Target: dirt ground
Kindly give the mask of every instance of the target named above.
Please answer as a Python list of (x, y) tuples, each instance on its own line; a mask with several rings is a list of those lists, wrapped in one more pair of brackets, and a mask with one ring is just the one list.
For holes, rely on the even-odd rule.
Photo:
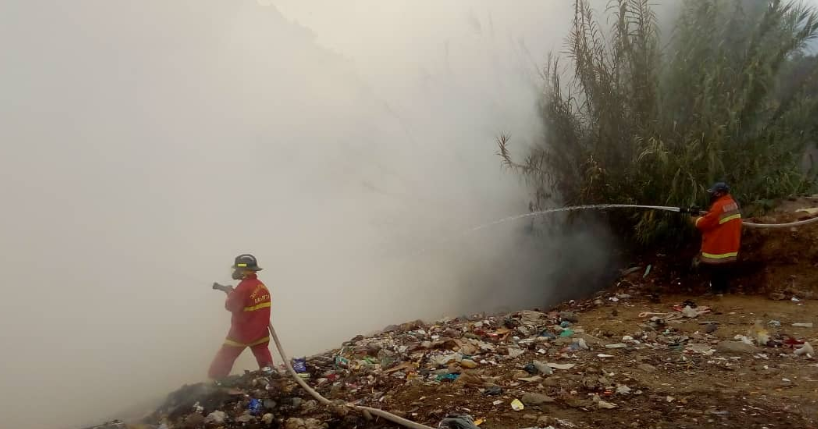
[[(745, 228), (740, 259), (735, 271), (734, 293), (723, 297), (705, 295), (707, 279), (690, 265), (696, 248), (644, 256), (606, 289), (587, 299), (568, 302), (551, 309), (492, 315), (477, 315), (429, 323), (417, 321), (389, 327), (372, 336), (359, 336), (344, 343), (341, 348), (307, 359), (305, 377), (321, 394), (337, 402), (334, 410), (319, 405), (286, 375), (250, 373), (220, 386), (188, 385), (170, 395), (166, 404), (138, 425), (115, 423), (98, 428), (270, 428), (309, 429), (398, 427), (379, 419), (369, 420), (357, 412), (337, 413), (344, 403), (380, 408), (435, 428), (449, 414), (471, 415), (482, 429), (554, 428), (818, 428), (818, 361), (811, 347), (818, 344), (818, 221), (804, 228), (766, 230)], [(778, 202), (778, 208), (755, 222), (786, 222), (818, 215), (795, 210), (818, 207), (818, 196)], [(262, 411), (250, 412), (253, 401), (264, 403)], [(211, 419), (215, 412), (225, 414), (217, 423)], [(813, 324), (802, 328), (793, 323)]]
[[(408, 417), (437, 416), (456, 410), (485, 419), (482, 428), (568, 427), (589, 428), (699, 428), (734, 427), (757, 428), (801, 428), (818, 427), (818, 363), (813, 359), (796, 359), (788, 349), (759, 348), (757, 353), (730, 355), (717, 352), (710, 356), (703, 356), (665, 345), (646, 344), (623, 350), (594, 347), (589, 351), (581, 351), (559, 363), (577, 363), (570, 371), (557, 371), (543, 383), (520, 386), (499, 397), (487, 397), (454, 383), (443, 389), (423, 386), (399, 392), (394, 397), (395, 406), (408, 410)], [(699, 338), (712, 345), (752, 331), (757, 319), (765, 325), (771, 320), (780, 321), (782, 328), (768, 328), (771, 334), (789, 334), (815, 342), (818, 334), (815, 329), (790, 327), (795, 322), (816, 322), (818, 302), (773, 301), (757, 296), (733, 296), (706, 298), (670, 294), (654, 304), (643, 299), (604, 303), (580, 314), (580, 326), (590, 333), (587, 337), (588, 344), (616, 343), (623, 337), (642, 332), (646, 318), (638, 315), (643, 312), (667, 312), (671, 306), (693, 298), (699, 306), (711, 306), (713, 313), (672, 325), (675, 335)], [(557, 400), (553, 403), (514, 412), (509, 404), (525, 392), (543, 393)], [(633, 392), (642, 391), (639, 395), (606, 395), (603, 387), (588, 389), (599, 384), (599, 377), (609, 378), (609, 384), (624, 384)], [(589, 398), (595, 393), (618, 406), (614, 409), (598, 409)], [(705, 321), (718, 323), (716, 331), (704, 336)], [(529, 351), (518, 359), (518, 366), (539, 356)], [(598, 354), (614, 355), (609, 358), (598, 358)], [(493, 405), (500, 398), (502, 403)]]

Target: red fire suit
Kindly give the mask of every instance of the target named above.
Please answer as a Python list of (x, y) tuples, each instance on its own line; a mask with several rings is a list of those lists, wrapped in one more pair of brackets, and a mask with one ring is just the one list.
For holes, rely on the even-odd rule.
[(701, 261), (708, 264), (722, 264), (736, 261), (740, 246), (742, 223), (741, 214), (738, 205), (729, 194), (718, 198), (712, 205), (707, 214), (696, 219), (695, 225), (702, 232)]
[(274, 365), (269, 348), (269, 337), (268, 326), (270, 319), (271, 296), (268, 290), (264, 284), (258, 280), (257, 275), (253, 274), (245, 277), (233, 291), (228, 294), (225, 304), (225, 308), (232, 313), (230, 330), (221, 348), (214, 359), (208, 372), (209, 377), (214, 379), (226, 377), (230, 372), (235, 361), (246, 347), (250, 347), (260, 368)]

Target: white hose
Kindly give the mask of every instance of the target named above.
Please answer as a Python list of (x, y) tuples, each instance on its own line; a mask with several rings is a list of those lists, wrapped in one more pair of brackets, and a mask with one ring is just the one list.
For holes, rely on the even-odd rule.
[[(293, 368), (288, 357), (285, 353), (283, 348), (272, 324), (273, 323), (269, 323), (268, 327), (277, 349), (284, 362), (285, 366), (290, 374), (300, 386), (319, 402), (325, 405), (332, 405), (333, 402), (325, 398), (312, 388), (303, 380), (300, 378)], [(348, 403), (347, 406), (365, 413), (367, 412), (411, 429), (432, 429), (434, 428), (413, 422), (382, 410), (368, 407), (358, 406)]]
[(781, 228), (785, 228), (801, 226), (816, 222), (818, 222), (818, 217), (814, 217), (809, 219), (798, 221), (786, 223), (774, 224), (765, 224), (743, 221), (743, 225), (752, 228), (764, 228), (768, 229)]
[[(308, 393), (319, 402), (325, 405), (333, 405), (333, 402), (322, 396), (299, 377), (293, 368), (280, 342), (272, 323), (269, 323), (268, 327), (277, 349), (288, 371), (295, 381)], [(347, 403), (346, 406), (359, 411), (382, 417), (385, 419), (411, 429), (435, 429), (430, 427), (411, 421), (379, 409), (355, 405)], [(743, 225), (752, 228), (768, 228), (766, 229), (796, 227), (818, 222), (818, 216), (810, 219), (786, 223), (776, 224), (765, 224), (743, 221)], [(488, 225), (510, 220), (542, 214), (557, 210), (549, 210), (542, 212), (538, 212), (506, 218)], [(644, 208), (674, 211), (679, 211), (679, 208), (673, 207), (651, 206), (640, 206)], [(628, 205), (608, 205), (604, 208), (633, 207)], [(572, 210), (591, 208), (595, 206), (579, 206), (567, 209)], [(477, 230), (486, 226), (486, 225), (476, 228)]]

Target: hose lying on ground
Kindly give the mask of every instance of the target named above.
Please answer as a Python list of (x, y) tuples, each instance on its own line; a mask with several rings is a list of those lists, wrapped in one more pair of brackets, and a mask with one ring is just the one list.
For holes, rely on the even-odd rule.
[[(280, 341), (271, 322), (268, 327), (277, 349), (289, 373), (301, 387), (319, 402), (325, 405), (333, 405), (333, 402), (325, 398), (312, 388), (303, 380), (300, 378), (293, 368), (280, 342)], [(351, 404), (346, 405), (356, 410), (378, 416), (390, 421), (411, 429), (433, 429), (433, 428), (408, 420), (382, 410), (368, 407), (359, 406)]]
[(818, 222), (818, 217), (814, 217), (812, 218), (794, 222), (775, 224), (763, 224), (751, 222), (743, 221), (742, 225), (752, 228), (769, 228), (767, 229), (776, 228), (784, 228), (801, 226), (816, 222)]

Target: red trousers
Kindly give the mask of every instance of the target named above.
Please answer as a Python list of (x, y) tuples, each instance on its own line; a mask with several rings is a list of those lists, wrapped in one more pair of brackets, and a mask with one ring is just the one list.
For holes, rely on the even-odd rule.
[[(230, 374), (233, 365), (235, 361), (247, 346), (237, 346), (224, 344), (217, 353), (209, 368), (208, 375), (210, 379), (218, 379), (226, 377)], [(269, 341), (257, 345), (249, 346), (255, 357), (260, 368), (273, 366), (273, 360), (269, 348)]]

